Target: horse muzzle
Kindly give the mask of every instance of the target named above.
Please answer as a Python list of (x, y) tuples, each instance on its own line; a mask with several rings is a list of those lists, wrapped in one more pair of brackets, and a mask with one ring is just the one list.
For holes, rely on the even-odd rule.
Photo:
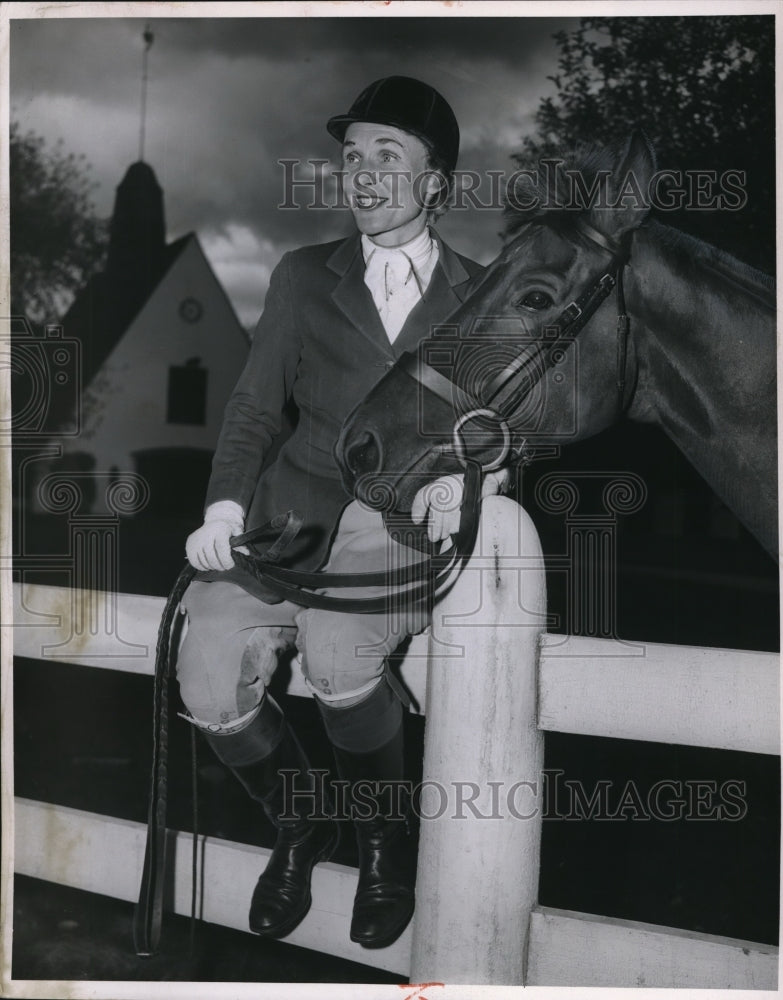
[[(415, 493), (436, 475), (459, 470), (459, 466), (452, 460), (444, 459), (443, 449), (429, 441), (408, 440), (403, 434), (396, 435), (396, 440), (386, 437), (373, 425), (368, 411), (360, 407), (344, 424), (335, 447), (335, 455), (346, 491), (371, 509), (383, 511), (409, 511)], [(404, 437), (406, 443), (403, 455), (397, 446)]]
[(374, 509), (388, 509), (395, 506), (388, 481), (389, 477), (380, 474), (383, 464), (383, 449), (380, 435), (366, 425), (355, 427), (348, 422), (342, 430), (335, 449), (335, 454), (346, 490), (367, 505)]
[(380, 434), (366, 424), (354, 424), (349, 420), (343, 427), (335, 449), (335, 454), (345, 489), (364, 504), (374, 510), (399, 510), (401, 498), (396, 488), (398, 477), (384, 469), (384, 451)]
[(383, 454), (380, 438), (372, 429), (365, 427), (352, 432), (344, 427), (338, 440), (336, 454), (345, 487), (353, 492), (357, 482), (362, 477), (376, 473), (382, 468)]

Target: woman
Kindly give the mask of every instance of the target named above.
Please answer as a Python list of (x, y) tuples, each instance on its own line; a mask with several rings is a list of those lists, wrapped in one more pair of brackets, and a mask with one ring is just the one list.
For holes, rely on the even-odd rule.
[[(360, 869), (350, 937), (366, 947), (383, 947), (398, 938), (414, 909), (415, 851), (406, 815), (391, 807), (388, 784), (403, 779), (403, 710), (386, 668), (387, 658), (405, 636), (421, 631), (427, 624), (426, 607), (414, 605), (397, 618), (307, 610), (264, 593), (233, 561), (229, 539), (293, 507), (304, 513), (304, 528), (291, 552), (293, 566), (305, 570), (325, 566), (335, 572), (369, 571), (410, 562), (419, 555), (389, 539), (379, 514), (363, 508), (346, 494), (332, 452), (343, 419), (404, 350), (410, 350), (461, 303), (468, 281), (482, 268), (451, 250), (430, 227), (435, 205), (443, 205), (451, 185), (459, 147), (459, 129), (451, 108), (436, 90), (415, 79), (392, 76), (369, 85), (346, 114), (330, 118), (326, 128), (342, 144), (343, 184), (358, 232), (347, 239), (286, 254), (274, 272), (246, 367), (226, 410), (208, 490), (204, 524), (187, 541), (187, 556), (199, 573), (184, 598), (189, 628), (178, 662), (178, 679), (190, 719), (276, 825), (277, 842), (251, 902), (250, 928), (260, 935), (283, 937), (299, 923), (310, 907), (310, 879), (314, 864), (329, 857), (337, 842), (337, 827), (322, 796), (309, 780), (308, 762), (280, 710), (265, 690), (281, 651), (299, 646), (306, 681), (314, 693), (342, 778), (350, 784), (354, 814)], [(436, 542), (455, 530), (457, 511), (431, 511), (423, 490), (413, 505), (414, 520), (428, 521), (429, 538)], [(299, 411), (298, 425), (268, 470), (261, 466), (280, 427), (283, 408), (292, 397)], [(504, 476), (487, 476), (482, 493), (497, 492)], [(313, 800), (322, 808), (311, 817)]]

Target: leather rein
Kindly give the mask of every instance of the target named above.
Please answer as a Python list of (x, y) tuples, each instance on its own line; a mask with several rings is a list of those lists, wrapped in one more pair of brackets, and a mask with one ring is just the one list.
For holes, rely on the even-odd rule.
[[(354, 613), (389, 613), (414, 601), (434, 601), (456, 579), (455, 572), (473, 550), (477, 534), (482, 471), (477, 463), (469, 461), (466, 468), (458, 531), (450, 548), (442, 554), (435, 553), (416, 563), (391, 572), (338, 574), (300, 572), (276, 565), (301, 528), (302, 518), (293, 510), (260, 527), (230, 539), (234, 558), (260, 585), (278, 597), (308, 607)], [(134, 947), (137, 956), (150, 957), (158, 951), (161, 935), (168, 846), (167, 828), (169, 692), (181, 623), (180, 602), (197, 571), (187, 563), (180, 573), (167, 600), (158, 631), (154, 677), (153, 712), (153, 755), (145, 853), (138, 902), (134, 911), (133, 928)], [(195, 926), (198, 842), (196, 796), (196, 753), (195, 728), (191, 728), (194, 813), (192, 876), (191, 945)], [(382, 586), (390, 589), (384, 596), (372, 598), (341, 598), (319, 592), (324, 588), (336, 588)], [(254, 545), (273, 539), (264, 551), (249, 556), (237, 551), (239, 546)]]

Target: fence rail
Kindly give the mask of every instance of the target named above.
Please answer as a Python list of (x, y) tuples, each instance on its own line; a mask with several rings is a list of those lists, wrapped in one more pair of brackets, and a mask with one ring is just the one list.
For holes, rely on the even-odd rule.
[[(779, 655), (545, 634), (544, 564), (535, 530), (526, 513), (507, 499), (485, 500), (478, 548), (454, 587), (438, 605), (429, 634), (415, 638), (401, 667), (401, 676), (426, 716), (424, 780), (436, 782), (468, 776), (483, 784), (534, 777), (543, 767), (543, 730), (779, 754)], [(313, 911), (287, 940), (407, 975), (419, 982), (774, 989), (777, 981), (777, 949), (742, 941), (591, 915), (552, 910), (536, 905), (541, 821), (522, 823), (512, 816), (487, 824), (469, 814), (461, 823), (424, 820), (421, 835), (414, 927), (390, 948), (369, 952), (350, 944), (347, 931), (356, 872), (335, 864), (316, 867)], [(14, 586), (14, 651), (19, 656), (150, 674), (163, 599), (20, 584)], [(128, 899), (136, 898), (143, 846), (143, 826), (73, 810), (16, 800), (16, 871)], [(202, 902), (204, 918), (235, 927), (246, 911), (235, 886), (252, 886), (268, 851), (205, 837), (200, 849), (209, 870)], [(189, 912), (191, 835), (174, 833), (175, 909)], [(49, 855), (45, 841), (58, 828), (73, 846), (67, 867)], [(122, 842), (123, 855), (135, 861), (117, 874), (110, 863)], [(308, 695), (298, 672), (293, 670), (289, 694)]]
[[(774, 989), (777, 976), (777, 949), (751, 942), (580, 913), (535, 906), (531, 915), (531, 935), (527, 985), (628, 987), (635, 986)], [(146, 835), (143, 824), (19, 798), (16, 802), (16, 868), (17, 873), (131, 902), (137, 898)], [(411, 927), (393, 946), (370, 953), (349, 941), (350, 912), (356, 885), (356, 870), (330, 862), (317, 865), (313, 878), (313, 906), (307, 918), (285, 941), (407, 976), (411, 966)], [(209, 877), (205, 881), (200, 912), (206, 921), (244, 931), (251, 889), (270, 851), (214, 838), (200, 838), (200, 855)], [(192, 838), (190, 833), (173, 832), (170, 846), (173, 913), (190, 915)], [(48, 849), (53, 835), (62, 846), (61, 854)]]
[[(540, 647), (537, 724), (543, 730), (779, 755), (779, 653), (631, 642), (543, 633)], [(52, 586), (14, 584), (14, 651), (16, 656), (151, 675), (154, 670), (155, 636), (164, 605), (164, 598), (127, 594), (107, 595)], [(429, 633), (414, 637), (399, 672), (415, 699), (414, 711), (425, 713)], [(117, 628), (114, 637), (96, 628), (79, 633), (75, 624), (98, 612), (111, 600), (116, 608)], [(311, 698), (299, 671), (293, 670), (287, 693)]]

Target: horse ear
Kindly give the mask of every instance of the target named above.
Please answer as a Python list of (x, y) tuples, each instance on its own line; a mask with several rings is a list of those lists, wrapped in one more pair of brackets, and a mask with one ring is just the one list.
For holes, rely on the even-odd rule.
[(606, 187), (606, 196), (591, 208), (591, 223), (607, 236), (618, 241), (625, 235), (638, 227), (648, 215), (650, 206), (649, 194), (651, 182), (656, 170), (656, 163), (654, 149), (642, 130), (635, 130), (629, 137), (616, 159)]

